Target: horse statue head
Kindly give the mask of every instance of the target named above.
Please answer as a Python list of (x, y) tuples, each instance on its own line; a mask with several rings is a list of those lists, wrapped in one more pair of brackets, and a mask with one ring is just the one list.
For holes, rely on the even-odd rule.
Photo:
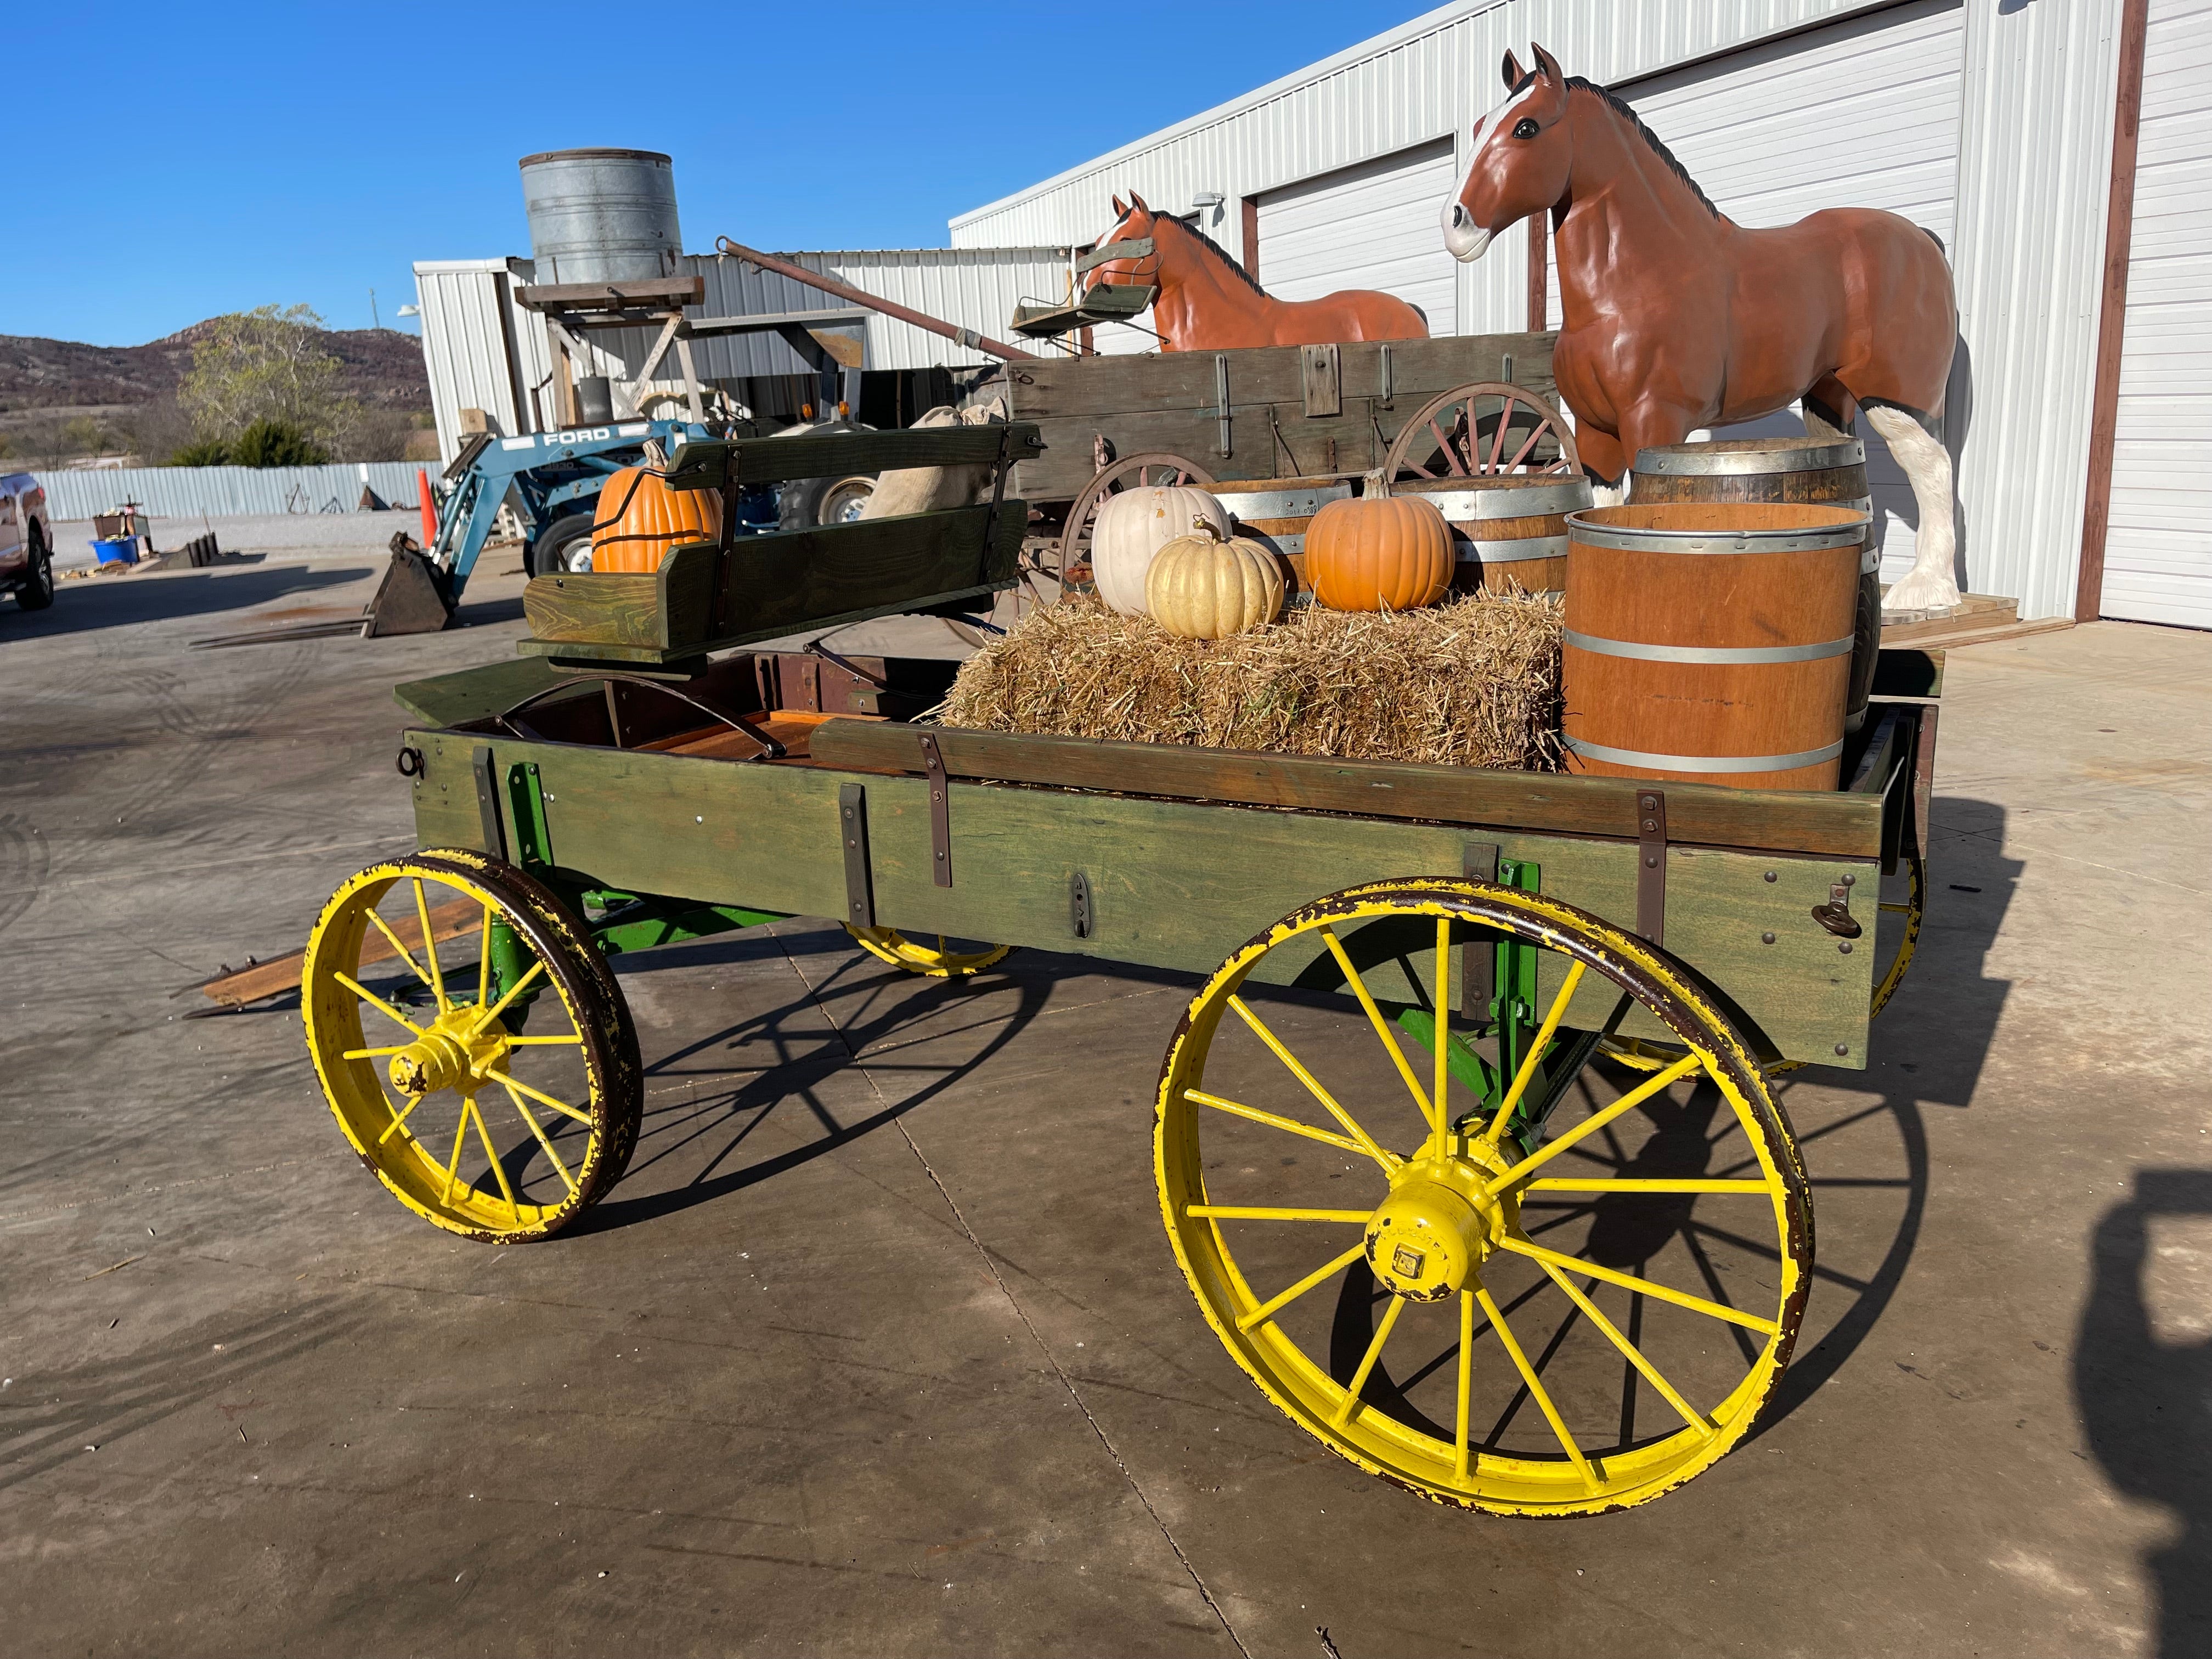
[(1429, 331), (1419, 309), (1388, 294), (1363, 290), (1343, 291), (1311, 301), (1289, 301), (1271, 298), (1242, 263), (1191, 222), (1152, 209), (1133, 190), (1127, 203), (1114, 196), (1115, 225), (1077, 267), (1087, 270), (1085, 295), (1109, 288), (1156, 289), (1151, 319), (1164, 350), (1189, 350), (1421, 337)]
[(1915, 565), (1887, 596), (1897, 610), (1955, 605), (1953, 471), (1939, 426), (1958, 328), (1949, 267), (1934, 236), (1897, 215), (1869, 209), (1830, 208), (1787, 227), (1741, 227), (1723, 213), (1628, 103), (1597, 82), (1565, 74), (1552, 54), (1533, 45), (1533, 68), (1504, 55), (1504, 100), (1474, 129), (1467, 176), (1443, 210), (1443, 241), (1457, 260), (1474, 261), (1514, 222), (1548, 212), (1564, 317), (1552, 359), (1556, 386), (1575, 419), (1579, 458), (1606, 499), (1618, 501), (1641, 448), (1682, 443), (1692, 432), (1757, 419), (1798, 405), (1809, 435), (1843, 436), (1863, 412), (1911, 482), (1918, 508)]
[(1540, 46), (1531, 46), (1536, 67), (1524, 70), (1510, 50), (1503, 57), (1502, 73), (1510, 96), (1475, 130), (1472, 148), (1474, 159), (1459, 195), (1445, 204), (1443, 216), (1446, 246), (1455, 258), (1467, 263), (1480, 258), (1496, 234), (1520, 220), (1553, 207), (1566, 196), (1573, 162), (1573, 134), (1565, 120), (1569, 85), (1555, 58)]

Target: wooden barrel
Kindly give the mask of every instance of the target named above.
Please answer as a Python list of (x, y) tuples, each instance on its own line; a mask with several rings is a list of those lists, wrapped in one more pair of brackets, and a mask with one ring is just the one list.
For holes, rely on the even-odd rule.
[(1353, 492), (1350, 481), (1332, 477), (1296, 477), (1221, 482), (1212, 487), (1212, 492), (1235, 520), (1239, 535), (1272, 549), (1285, 564), (1287, 603), (1310, 602), (1310, 591), (1304, 571), (1304, 538), (1312, 517), (1328, 502), (1350, 498)]
[(1562, 672), (1565, 737), (1570, 771), (1771, 789), (1832, 789), (1838, 787), (1859, 567), (1868, 515), (1847, 507), (1777, 503), (1636, 503), (1571, 514)]
[[(1632, 502), (1698, 501), (1767, 501), (1836, 505), (1872, 514), (1863, 442), (1856, 438), (1767, 437), (1726, 440), (1644, 448), (1634, 463)], [(1856, 732), (1863, 720), (1878, 653), (1881, 622), (1880, 552), (1870, 519), (1857, 595), (1846, 729)]]
[(1420, 495), (1437, 507), (1452, 529), (1457, 562), (1453, 585), (1457, 591), (1503, 590), (1514, 582), (1530, 592), (1563, 592), (1568, 574), (1566, 514), (1592, 506), (1592, 489), (1587, 477), (1552, 476), (1445, 478), (1393, 484), (1392, 494)]

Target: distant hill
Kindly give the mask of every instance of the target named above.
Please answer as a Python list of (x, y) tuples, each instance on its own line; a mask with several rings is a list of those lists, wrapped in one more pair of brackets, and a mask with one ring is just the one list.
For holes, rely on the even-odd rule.
[[(213, 326), (212, 319), (143, 346), (106, 347), (38, 337), (0, 335), (0, 416), (36, 410), (123, 410), (149, 405), (171, 396), (191, 364), (192, 344)], [(367, 407), (410, 412), (430, 409), (429, 390), (419, 337), (389, 329), (325, 331), (323, 345), (346, 365), (345, 390)]]

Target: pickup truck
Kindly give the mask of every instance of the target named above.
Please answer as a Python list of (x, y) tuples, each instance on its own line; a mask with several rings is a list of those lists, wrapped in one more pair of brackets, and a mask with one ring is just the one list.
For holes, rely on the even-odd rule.
[(13, 592), (21, 608), (41, 611), (52, 604), (55, 592), (52, 565), (52, 535), (44, 489), (33, 475), (20, 473), (0, 476), (0, 592)]

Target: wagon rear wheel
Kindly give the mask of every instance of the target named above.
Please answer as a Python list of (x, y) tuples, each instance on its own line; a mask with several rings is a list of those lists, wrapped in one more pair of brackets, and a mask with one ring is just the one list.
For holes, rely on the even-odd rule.
[(1534, 393), (1506, 383), (1473, 383), (1438, 395), (1417, 411), (1403, 426), (1387, 453), (1382, 472), (1391, 481), (1512, 476), (1580, 476), (1583, 471), (1571, 428), (1555, 407)]
[(1190, 485), (1210, 489), (1216, 482), (1210, 473), (1182, 456), (1163, 452), (1137, 454), (1105, 464), (1072, 504), (1063, 526), (1058, 550), (1060, 579), (1063, 592), (1074, 582), (1089, 580), (1091, 534), (1098, 510), (1109, 495), (1127, 489), (1159, 485)]
[[(1357, 887), (1296, 912), (1230, 957), (1191, 1004), (1164, 1060), (1156, 1120), (1156, 1171), (1165, 1224), (1192, 1291), (1233, 1358), (1296, 1424), (1356, 1464), (1436, 1501), (1504, 1514), (1589, 1514), (1647, 1501), (1697, 1475), (1744, 1438), (1774, 1389), (1795, 1341), (1813, 1264), (1809, 1193), (1790, 1130), (1746, 1044), (1669, 957), (1590, 915), (1532, 893), (1438, 878)], [(1484, 1028), (1455, 1030), (1465, 951), (1534, 970), (1542, 1023), (1517, 1060)], [(1565, 1015), (1602, 1028), (1639, 1006), (1680, 1038), (1683, 1057), (1649, 1078), (1589, 1065), (1597, 1031), (1571, 1030)]]
[(326, 1097), (345, 1137), (372, 1173), (404, 1206), (441, 1228), (486, 1243), (545, 1238), (569, 1224), (618, 1180), (636, 1140), (641, 1110), (641, 1071), (635, 1034), (619, 988), (576, 921), (546, 888), (516, 868), (467, 851), (439, 851), (373, 865), (343, 884), (325, 907), (306, 947), (301, 993), (306, 1038)]
[(855, 927), (848, 922), (847, 930), (864, 950), (883, 961), (919, 975), (934, 977), (966, 977), (994, 965), (1011, 952), (1010, 945), (982, 944), (973, 949), (963, 950), (957, 946), (975, 941), (950, 941), (942, 934), (910, 938), (891, 928)]

